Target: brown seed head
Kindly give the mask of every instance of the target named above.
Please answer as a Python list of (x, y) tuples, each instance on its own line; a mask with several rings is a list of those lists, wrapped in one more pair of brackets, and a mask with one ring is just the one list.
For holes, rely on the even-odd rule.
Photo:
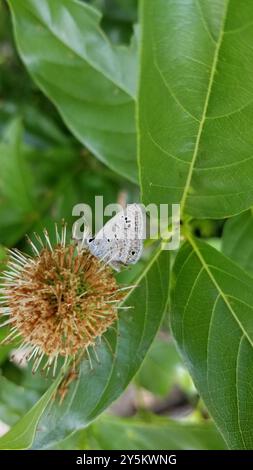
[(16, 250), (10, 251), (9, 269), (3, 274), (4, 282), (1, 293), (6, 304), (1, 310), (10, 318), (5, 322), (10, 324), (11, 328), (9, 337), (20, 336), (24, 339), (23, 345), (30, 348), (29, 358), (37, 356), (37, 362), (44, 355), (48, 356), (48, 366), (59, 356), (75, 356), (84, 351), (91, 345), (111, 326), (117, 317), (117, 307), (122, 297), (122, 293), (118, 288), (110, 267), (102, 265), (100, 261), (86, 250), (79, 251), (72, 245), (65, 245), (65, 241), (57, 244), (53, 249), (46, 233), (46, 239), (48, 243), (44, 245), (40, 252), (34, 246), (36, 257), (29, 257)]

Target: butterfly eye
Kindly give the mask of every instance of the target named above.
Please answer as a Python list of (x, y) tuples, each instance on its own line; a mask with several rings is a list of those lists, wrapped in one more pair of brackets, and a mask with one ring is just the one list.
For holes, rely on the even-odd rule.
[(135, 255), (135, 251), (132, 251), (132, 255)]
[(110, 242), (110, 239), (107, 239), (108, 242)]

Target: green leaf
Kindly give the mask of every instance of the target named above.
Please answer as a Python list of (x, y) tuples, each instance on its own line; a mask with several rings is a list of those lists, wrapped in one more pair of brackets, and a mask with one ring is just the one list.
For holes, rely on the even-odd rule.
[(161, 338), (157, 338), (153, 343), (136, 378), (137, 383), (142, 387), (157, 395), (166, 396), (177, 382), (177, 368), (182, 364), (174, 344), (170, 341), (167, 341)]
[(0, 190), (3, 196), (7, 198), (10, 203), (22, 214), (30, 214), (34, 209), (31, 194), (32, 179), (30, 174), (27, 170), (26, 163), (22, 149), (22, 125), (20, 119), (14, 119), (7, 127), (4, 134), (3, 139), (0, 143), (0, 157), (1, 165)]
[(16, 384), (7, 379), (6, 377), (0, 376), (0, 420), (9, 425), (12, 425), (18, 421), (32, 406), (38, 400), (39, 396), (38, 392), (34, 390)]
[(173, 293), (171, 323), (175, 338), (195, 383), (209, 411), (230, 448), (235, 449), (252, 449), (253, 439), (252, 391), (253, 383), (253, 318), (252, 314), (253, 296), (253, 278), (223, 255), (204, 243), (196, 240), (189, 236), (189, 240), (181, 249), (176, 259), (173, 276)]
[(246, 270), (252, 274), (253, 272), (253, 215), (252, 211), (248, 211), (228, 220), (225, 225), (222, 240), (222, 250), (225, 254), (231, 258), (242, 267)]
[(158, 449), (163, 449), (167, 450), (172, 449), (220, 449), (224, 448), (224, 443), (212, 423), (202, 424), (185, 424), (177, 423), (167, 419), (152, 417), (150, 422), (143, 422), (137, 419), (120, 419), (109, 417), (101, 420), (93, 427), (92, 433), (100, 449), (127, 449), (143, 450)]
[[(0, 134), (6, 122), (9, 121), (17, 116), (22, 115), (22, 119), (25, 129), (25, 141), (31, 143), (39, 148), (47, 148), (48, 146), (57, 145), (68, 146), (74, 139), (73, 137), (65, 134), (56, 121), (55, 117), (51, 115), (52, 113), (50, 104), (50, 114), (43, 112), (43, 110), (34, 106), (34, 104), (29, 104), (29, 102), (21, 105), (17, 102), (10, 102), (4, 99), (4, 102), (0, 103)], [(56, 117), (59, 119), (56, 111), (55, 110)], [(24, 67), (21, 63), (19, 67)], [(31, 86), (33, 86), (33, 82), (31, 80)], [(21, 83), (26, 79), (20, 80)]]
[(252, 4), (250, 0), (241, 1), (239, 12), (236, 0), (194, 0), (189, 1), (167, 0), (142, 0), (142, 23), (141, 72), (138, 102), (139, 152), (140, 176), (144, 203), (181, 203), (182, 212), (196, 217), (222, 218), (233, 215), (249, 208), (253, 202), (253, 190), (252, 186), (253, 172), (252, 158), (253, 136), (252, 130), (253, 108), (253, 50), (251, 46), (253, 31), (253, 15)]
[(35, 444), (35, 448), (45, 448), (66, 437), (76, 430), (84, 428), (93, 420), (121, 394), (138, 370), (157, 332), (166, 309), (168, 297), (170, 264), (168, 251), (158, 251), (153, 256), (139, 278), (135, 283), (137, 287), (132, 289), (126, 299), (123, 305), (134, 307), (129, 310), (121, 310), (119, 314), (119, 320), (114, 329), (106, 333), (106, 341), (103, 336), (101, 344), (96, 346), (96, 350), (100, 363), (96, 363), (96, 359), (91, 350), (92, 370), (87, 359), (82, 362), (78, 379), (72, 385), (67, 397), (61, 406), (55, 404), (46, 415), (41, 424)]
[(65, 122), (72, 132), (94, 155), (111, 168), (136, 182), (136, 139), (135, 134), (134, 101), (136, 86), (136, 40), (128, 47), (112, 46), (98, 25), (102, 17), (99, 12), (90, 6), (74, 0), (46, 0), (42, 2), (27, 0), (14, 1), (9, 0), (18, 48), (21, 56), (36, 83), (55, 104)]
[(224, 442), (212, 423), (208, 422), (199, 424), (187, 423), (178, 423), (166, 418), (159, 418), (155, 416), (148, 416), (146, 421), (137, 418), (123, 419), (105, 415), (97, 421), (86, 430), (77, 432), (66, 440), (58, 443), (54, 448), (57, 449), (81, 449), (104, 450), (169, 450), (192, 449), (202, 450), (225, 449), (226, 447)]
[(52, 398), (54, 393), (62, 379), (62, 375), (60, 372), (59, 376), (40, 399), (4, 436), (0, 438), (0, 450), (6, 450), (25, 449), (29, 448), (33, 441), (36, 429), (38, 422), (46, 407)]
[(0, 144), (0, 161), (1, 165), (0, 180), (0, 196), (1, 200), (0, 209), (0, 242), (9, 246), (17, 242), (20, 238), (38, 217), (37, 209), (34, 198), (34, 181), (31, 170), (30, 170), (23, 147), (23, 128), (20, 119), (13, 119), (7, 126)]

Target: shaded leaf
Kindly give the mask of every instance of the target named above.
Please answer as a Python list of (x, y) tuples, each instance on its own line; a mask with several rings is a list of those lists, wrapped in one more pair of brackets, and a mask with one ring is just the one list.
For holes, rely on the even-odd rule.
[(34, 198), (34, 180), (27, 161), (25, 153), (22, 147), (22, 139), (23, 129), (20, 119), (13, 119), (6, 128), (0, 146), (0, 160), (1, 164), (0, 183), (0, 232), (1, 242), (10, 245), (14, 244), (25, 232), (38, 217), (37, 209)]
[(22, 125), (20, 119), (14, 119), (6, 129), (0, 146), (1, 173), (0, 180), (0, 190), (3, 196), (7, 198), (20, 214), (30, 214), (34, 209), (31, 196), (32, 176), (27, 169), (27, 163), (24, 158), (24, 154), (22, 151)]
[(27, 449), (32, 444), (38, 422), (41, 416), (52, 397), (59, 384), (62, 379), (61, 373), (59, 376), (45, 393), (33, 407), (11, 428), (5, 435), (0, 438), (0, 450), (11, 449)]
[(166, 396), (177, 382), (177, 370), (181, 363), (181, 360), (177, 352), (174, 344), (170, 341), (160, 338), (156, 338), (151, 347), (140, 370), (137, 375), (136, 380), (139, 385), (144, 388), (157, 395)]
[(163, 449), (167, 450), (172, 449), (220, 449), (224, 448), (224, 443), (212, 423), (200, 425), (177, 423), (167, 419), (153, 417), (150, 422), (147, 423), (132, 419), (116, 419), (110, 418), (102, 420), (92, 429), (95, 440), (93, 447), (96, 442), (99, 449), (134, 449), (138, 450)]
[(189, 423), (178, 423), (166, 418), (160, 418), (150, 415), (146, 421), (137, 418), (125, 419), (108, 416), (104, 416), (93, 424), (86, 430), (80, 431), (75, 434), (66, 440), (58, 443), (54, 448), (61, 449), (81, 449), (104, 450), (169, 450), (192, 449), (202, 450), (225, 449), (226, 445), (212, 423), (191, 424)]
[(242, 267), (246, 270), (252, 274), (253, 272), (253, 215), (252, 211), (248, 211), (228, 220), (225, 225), (223, 234), (222, 239), (222, 250), (225, 254), (231, 258)]
[(38, 399), (39, 397), (38, 393), (35, 391), (13, 383), (9, 380), (2, 376), (0, 378), (0, 419), (8, 425), (12, 425), (18, 421), (32, 406)]

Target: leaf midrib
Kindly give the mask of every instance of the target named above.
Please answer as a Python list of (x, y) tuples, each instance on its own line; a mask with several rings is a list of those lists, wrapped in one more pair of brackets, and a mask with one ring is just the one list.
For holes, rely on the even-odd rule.
[(224, 29), (230, 0), (227, 0), (221, 25), (219, 36), (216, 45), (213, 58), (206, 96), (200, 121), (193, 153), (193, 157), (190, 166), (187, 176), (186, 182), (181, 200), (181, 210), (183, 214), (185, 206), (188, 193), (190, 186), (195, 165), (198, 155), (199, 148), (202, 134), (204, 126), (207, 116), (207, 111), (213, 86), (214, 78), (219, 57), (219, 54), (224, 34)]

